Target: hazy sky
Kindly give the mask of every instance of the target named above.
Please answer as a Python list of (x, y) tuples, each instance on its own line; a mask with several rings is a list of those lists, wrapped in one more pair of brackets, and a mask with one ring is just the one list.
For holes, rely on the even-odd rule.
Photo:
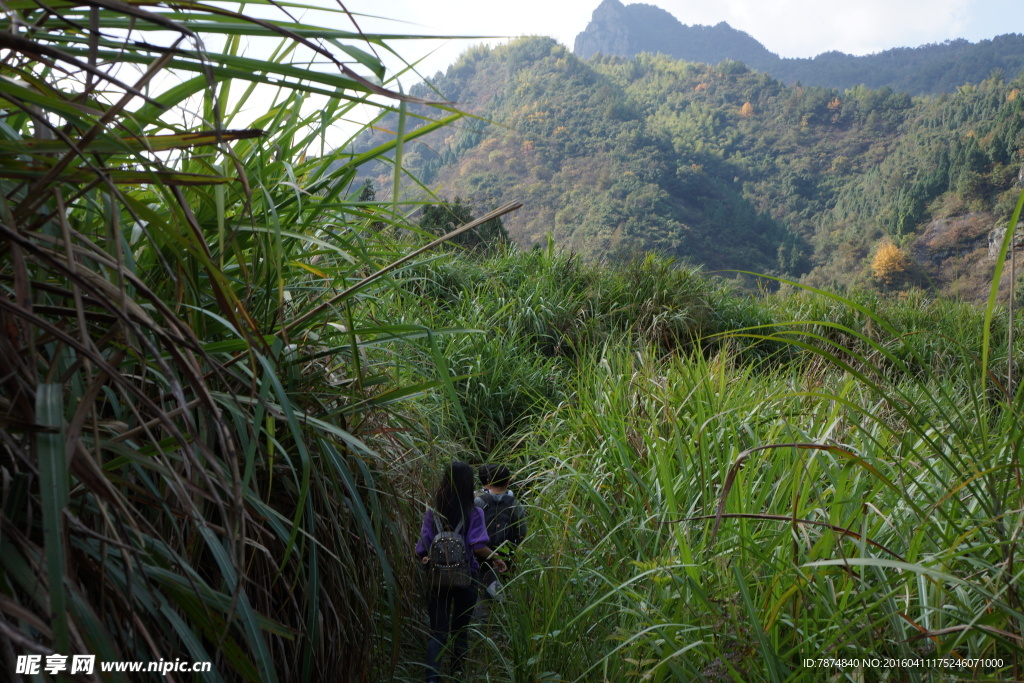
[[(1007, 33), (1024, 33), (1024, 0), (651, 0), (649, 3), (667, 10), (684, 24), (713, 24), (723, 21), (750, 34), (770, 50), (784, 57), (810, 57), (832, 49), (861, 55), (899, 46), (913, 46), (963, 37), (973, 42)], [(359, 19), (365, 31), (473, 36), (547, 35), (572, 48), (576, 34), (584, 30), (600, 0), (522, 0), (499, 2), (472, 0), (347, 0), (344, 5), (352, 12), (401, 19), (408, 24)], [(465, 49), (483, 40), (406, 44), (398, 50), (408, 59), (416, 59), (436, 50), (419, 70), (427, 76), (444, 69)]]

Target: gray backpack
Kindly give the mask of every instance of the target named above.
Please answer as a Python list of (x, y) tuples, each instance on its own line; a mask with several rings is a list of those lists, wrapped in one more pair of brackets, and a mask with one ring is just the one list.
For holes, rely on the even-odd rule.
[(447, 531), (443, 529), (438, 515), (434, 513), (433, 517), (437, 532), (428, 551), (428, 581), (431, 588), (437, 591), (453, 588), (464, 588), (470, 586), (471, 580), (470, 563), (465, 539), (461, 532), (463, 525), (461, 521), (454, 531)]

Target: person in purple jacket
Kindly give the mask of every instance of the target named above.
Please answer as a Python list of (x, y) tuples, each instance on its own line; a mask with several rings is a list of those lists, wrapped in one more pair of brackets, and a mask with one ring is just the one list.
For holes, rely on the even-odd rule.
[(463, 674), (468, 650), (468, 629), (478, 592), (479, 558), (489, 559), (500, 572), (507, 570), (504, 563), (487, 545), (489, 541), (483, 510), (474, 505), (473, 469), (466, 462), (454, 461), (446, 468), (435, 496), (434, 509), (426, 512), (415, 551), (424, 565), (429, 561), (428, 550), (438, 530), (433, 516), (438, 515), (441, 527), (447, 530), (457, 530), (460, 522), (469, 558), (470, 568), (474, 581), (466, 588), (450, 588), (437, 592), (427, 589), (427, 604), (430, 626), (430, 636), (427, 644), (426, 681), (440, 681), (440, 664), (442, 652), (449, 638), (453, 636), (453, 675)]

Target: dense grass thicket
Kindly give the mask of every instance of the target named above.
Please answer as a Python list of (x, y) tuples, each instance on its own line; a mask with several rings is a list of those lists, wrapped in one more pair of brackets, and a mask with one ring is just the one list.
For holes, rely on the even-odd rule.
[[(396, 287), (380, 270), (410, 253), (410, 244), (379, 239), (382, 231), (406, 228), (408, 208), (362, 200), (353, 180), (360, 165), (402, 147), (402, 137), (357, 156), (332, 149), (355, 113), (404, 111), (408, 99), (390, 90), (380, 55), (390, 51), (382, 37), (359, 33), (342, 7), (327, 11), (326, 28), (301, 23), (267, 5), (256, 9), (258, 20), (218, 3), (23, 3), (5, 9), (0, 87), (0, 680), (11, 680), (18, 656), (95, 654), (99, 661), (212, 661), (211, 681), (365, 680), (394, 647), (401, 617), (410, 611), (407, 519), (419, 493), (423, 454), (392, 404), (438, 385), (432, 371), (403, 386), (394, 382), (394, 356), (374, 352), (367, 342), (410, 334), (376, 311)], [(451, 121), (459, 116), (438, 108), (437, 119)]]
[[(500, 460), (516, 467), (533, 526), (522, 570), (509, 585), (510, 600), (497, 608), (477, 650), (492, 680), (820, 680), (821, 673), (801, 666), (807, 657), (1001, 658), (997, 667), (893, 669), (885, 680), (929, 680), (932, 674), (980, 680), (1005, 680), (1022, 676), (1018, 542), (1021, 531), (1021, 393), (1007, 390), (1006, 311), (941, 299), (920, 291), (889, 297), (859, 293), (848, 298), (790, 287), (783, 293), (757, 298), (692, 270), (652, 256), (615, 267), (588, 265), (573, 256), (540, 249), (485, 258), (453, 253), (417, 270), (412, 286), (434, 326), (477, 330), (449, 337), (442, 347), (456, 380), (457, 405), (441, 392), (417, 404), (448, 453), (469, 460)], [(842, 680), (885, 679), (881, 669), (839, 671)]]

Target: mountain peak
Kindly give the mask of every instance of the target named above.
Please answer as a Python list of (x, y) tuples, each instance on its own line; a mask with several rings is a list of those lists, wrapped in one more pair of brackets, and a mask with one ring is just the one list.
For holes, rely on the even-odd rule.
[[(590, 24), (575, 38), (574, 53), (583, 60), (598, 54), (631, 58), (640, 53), (660, 53), (677, 59), (714, 65), (727, 60), (735, 60), (787, 83), (797, 82), (841, 89), (864, 85), (870, 88), (888, 87), (913, 94), (950, 92), (966, 82), (980, 82), (996, 68), (1011, 76), (1024, 68), (1024, 36), (1004, 35), (976, 45), (960, 39), (937, 45), (897, 48), (861, 57), (830, 51), (813, 58), (782, 58), (771, 52), (754, 38), (722, 21), (712, 26), (683, 24), (666, 10), (643, 3), (625, 5), (619, 0), (603, 0), (594, 12)], [(920, 73), (924, 67), (929, 71), (927, 76)]]
[(662, 53), (686, 60), (714, 64), (729, 58), (744, 61), (753, 66), (759, 63), (779, 59), (748, 34), (734, 29), (723, 21), (714, 26), (684, 25), (669, 12), (656, 6), (641, 3), (625, 5), (618, 0), (603, 0), (594, 12), (587, 27), (575, 40), (574, 52), (583, 60), (598, 54), (632, 57), (641, 52)]
[(574, 52), (582, 58), (588, 58), (599, 52), (610, 55), (625, 55), (630, 49), (630, 34), (623, 21), (627, 7), (619, 0), (603, 0), (593, 12), (591, 21), (586, 30), (578, 35), (575, 41)]

